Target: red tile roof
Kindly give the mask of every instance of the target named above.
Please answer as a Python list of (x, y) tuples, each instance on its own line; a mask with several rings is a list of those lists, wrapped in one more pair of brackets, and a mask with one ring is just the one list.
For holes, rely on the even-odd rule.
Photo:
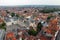
[(3, 22), (3, 19), (0, 18), (0, 23)]
[(12, 38), (12, 40), (18, 40), (16, 38)]
[(14, 37), (14, 35), (11, 31), (9, 34), (8, 32), (6, 36), (8, 37), (6, 38)]
[(2, 16), (6, 16), (8, 14), (4, 11), (2, 11), (1, 14)]
[(50, 40), (48, 38), (43, 35), (41, 35), (40, 38), (40, 40)]
[(13, 40), (17, 40), (15, 37), (13, 32), (10, 32), (6, 34), (6, 40), (9, 40), (11, 38)]

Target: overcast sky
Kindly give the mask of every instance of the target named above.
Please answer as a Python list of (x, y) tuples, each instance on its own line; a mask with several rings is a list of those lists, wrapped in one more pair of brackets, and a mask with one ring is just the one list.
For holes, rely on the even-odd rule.
[(60, 5), (60, 0), (0, 0), (0, 6), (10, 6), (23, 5)]

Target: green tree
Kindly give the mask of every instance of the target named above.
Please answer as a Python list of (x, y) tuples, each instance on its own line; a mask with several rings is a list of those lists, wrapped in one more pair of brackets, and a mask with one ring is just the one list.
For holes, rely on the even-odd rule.
[(21, 39), (24, 40), (24, 38)]
[(24, 12), (25, 13), (27, 13), (26, 9)]
[(6, 13), (10, 13), (7, 9), (6, 12)]
[(48, 13), (58, 11), (60, 11), (60, 9), (56, 8), (45, 8), (39, 12)]
[(2, 26), (6, 26), (6, 23), (4, 22), (3, 21)]
[(16, 17), (19, 17), (18, 13), (17, 15), (16, 13)]
[(37, 32), (41, 31), (41, 30), (43, 26), (40, 21), (37, 26)]
[(48, 16), (46, 21), (49, 22), (49, 20), (54, 16)]
[(37, 30), (36, 32), (33, 28), (32, 30), (29, 30), (28, 33), (30, 35), (36, 36), (37, 34)]
[(0, 29), (5, 29), (6, 31), (6, 26), (5, 28), (6, 24), (7, 23), (2, 22), (4, 23), (0, 24)]
[(49, 16), (48, 15), (47, 20), (50, 20), (51, 16)]
[(15, 15), (15, 13), (11, 13), (11, 16), (14, 17)]

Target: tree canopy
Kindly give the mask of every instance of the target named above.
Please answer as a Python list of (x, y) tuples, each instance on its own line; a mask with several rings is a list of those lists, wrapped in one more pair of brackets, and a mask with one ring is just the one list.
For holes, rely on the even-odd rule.
[(11, 16), (14, 17), (15, 15), (15, 13), (11, 13)]
[(56, 8), (46, 8), (42, 10), (39, 12), (48, 13), (58, 11), (60, 11), (60, 9)]
[(35, 29), (28, 30), (28, 34), (31, 35), (35, 36), (39, 33), (37, 32), (40, 32), (43, 26), (40, 21), (37, 26), (37, 31), (33, 30)]
[(2, 22), (4, 23), (0, 24), (0, 29), (5, 29), (6, 31), (6, 26), (5, 28), (6, 24), (7, 23)]
[(41, 30), (43, 26), (40, 21), (37, 26), (37, 30), (38, 32), (41, 31)]
[(37, 34), (37, 30), (36, 32), (33, 28), (32, 30), (29, 30), (28, 33), (30, 35), (36, 36)]

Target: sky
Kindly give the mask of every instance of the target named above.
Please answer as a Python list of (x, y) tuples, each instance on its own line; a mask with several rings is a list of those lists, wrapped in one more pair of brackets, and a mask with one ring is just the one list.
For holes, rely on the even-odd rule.
[(0, 6), (10, 6), (23, 5), (60, 5), (60, 0), (0, 0)]

